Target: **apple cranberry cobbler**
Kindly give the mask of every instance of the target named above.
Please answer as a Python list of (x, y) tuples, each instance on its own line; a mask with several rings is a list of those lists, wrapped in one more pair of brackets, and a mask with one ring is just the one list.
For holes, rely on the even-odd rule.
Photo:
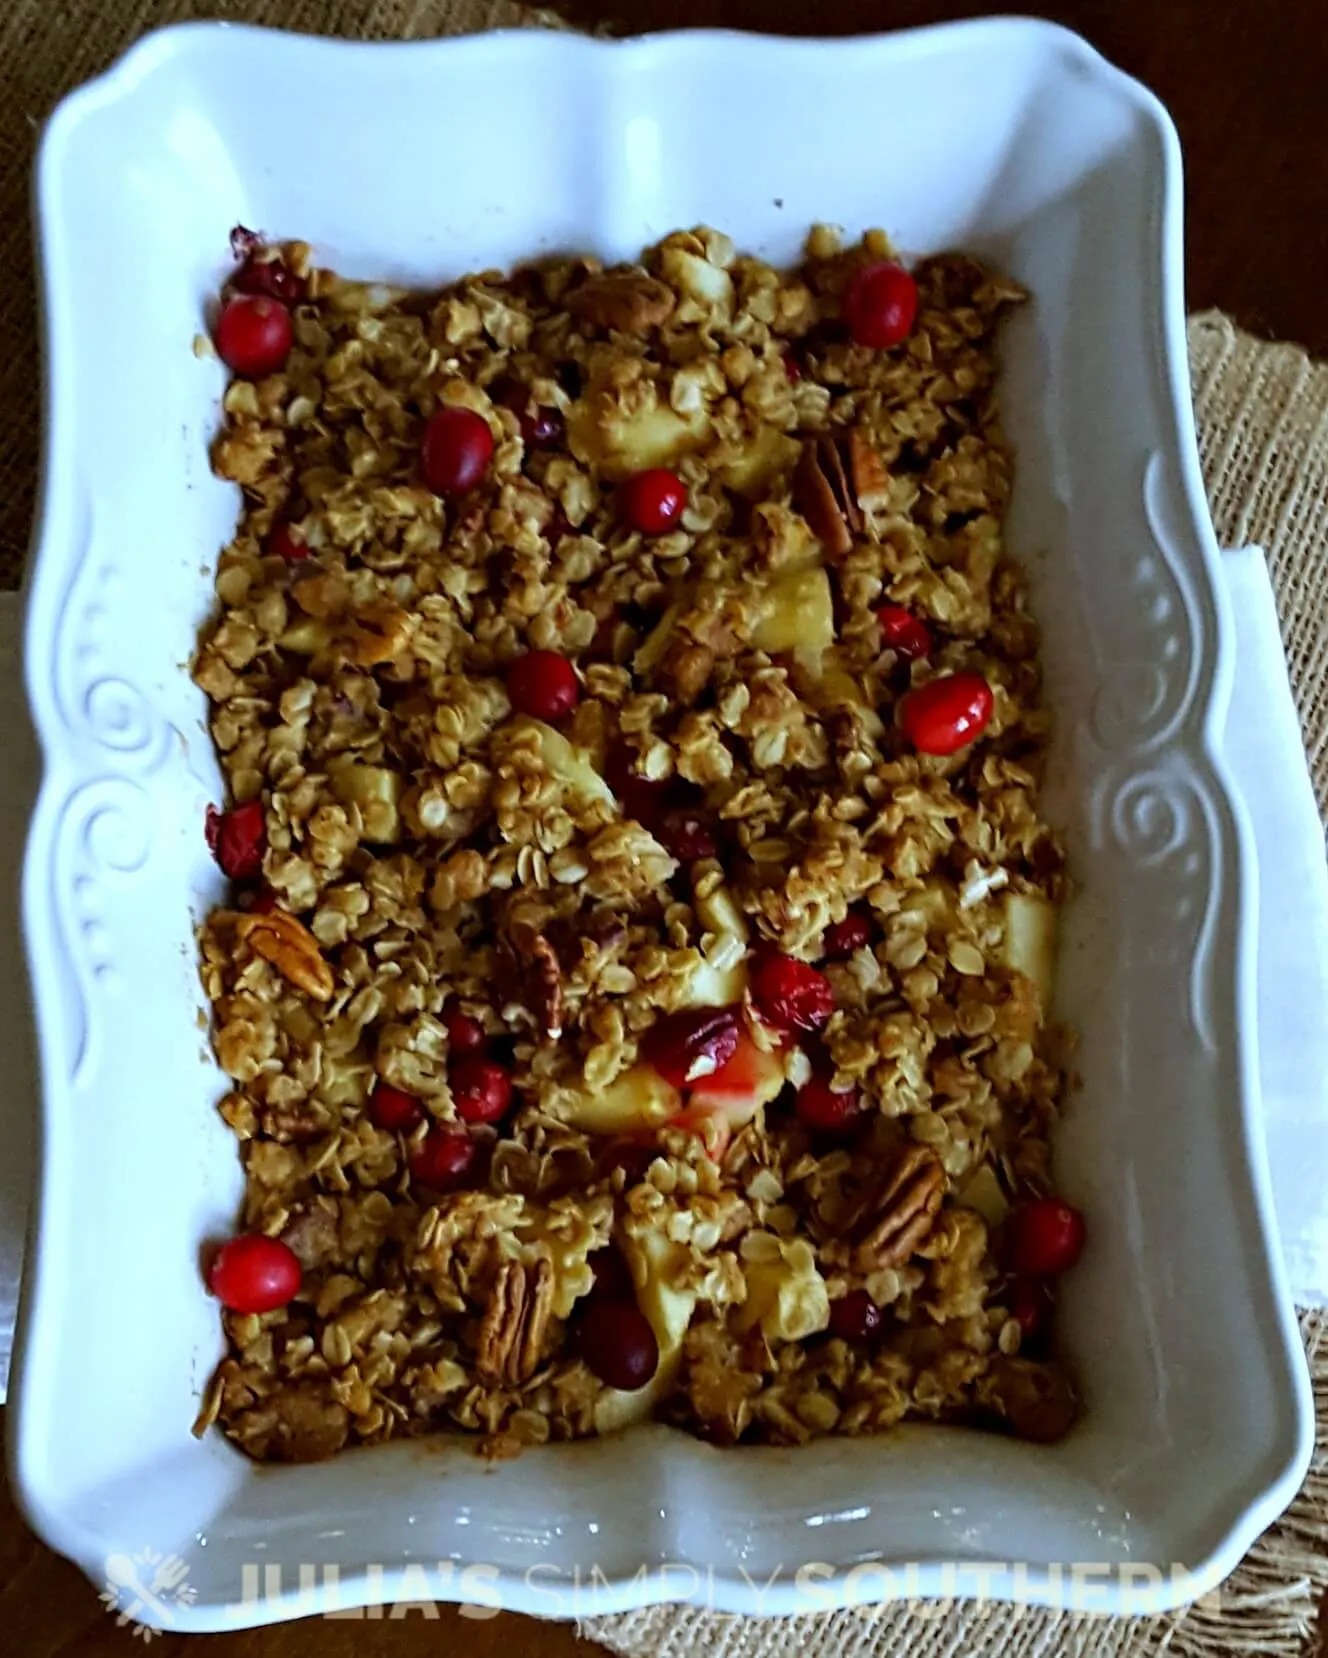
[(993, 334), (1021, 292), (964, 256), (934, 257), (905, 272), (877, 232), (848, 250), (819, 228), (799, 269), (779, 272), (706, 229), (672, 235), (630, 267), (569, 258), (470, 278), (431, 295), (339, 279), (299, 244), (267, 246), (242, 231), (214, 342), (233, 373), (212, 461), (244, 494), (196, 667), (233, 803), (207, 826), (232, 896), (202, 927), (203, 973), (247, 1179), (241, 1230), (209, 1265), (229, 1344), (200, 1412), (255, 1458), (318, 1459), (348, 1444), (462, 1426), (493, 1456), (659, 1417), (721, 1444), (874, 1432), (907, 1417), (988, 1424), (1047, 1441), (1071, 1425), (1074, 1393), (1048, 1346), (1054, 1280), (1080, 1253), (1083, 1222), (1049, 1187), (1048, 1140), (1065, 1082), (1056, 1033), (1044, 1024), (1063, 853), (1035, 807), (1047, 731), (1023, 579), (1000, 545), (1010, 469), (994, 406)]

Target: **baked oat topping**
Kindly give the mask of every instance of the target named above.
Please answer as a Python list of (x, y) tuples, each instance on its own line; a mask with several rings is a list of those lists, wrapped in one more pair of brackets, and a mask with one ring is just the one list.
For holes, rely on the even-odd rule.
[(995, 333), (1022, 292), (969, 258), (945, 254), (905, 271), (878, 231), (851, 248), (818, 226), (797, 269), (775, 270), (709, 228), (671, 235), (628, 267), (570, 258), (469, 276), (431, 295), (349, 280), (316, 265), (309, 248), (238, 233), (216, 341), (233, 372), (212, 462), (244, 500), (195, 665), (232, 802), (207, 828), (233, 893), (201, 928), (202, 972), (247, 1187), (239, 1234), (217, 1258), (228, 1349), (199, 1413), (255, 1458), (310, 1459), (354, 1444), (460, 1426), (492, 1456), (661, 1418), (720, 1443), (876, 1432), (905, 1418), (984, 1423), (1043, 1440), (1071, 1426), (1075, 1391), (1050, 1342), (1053, 1279), (1079, 1254), (1083, 1220), (1050, 1192), (1049, 1141), (1064, 1092), (1064, 1037), (1047, 1020), (1064, 855), (1036, 806), (1048, 731), (1024, 579), (1001, 542), (1011, 469), (996, 410)]

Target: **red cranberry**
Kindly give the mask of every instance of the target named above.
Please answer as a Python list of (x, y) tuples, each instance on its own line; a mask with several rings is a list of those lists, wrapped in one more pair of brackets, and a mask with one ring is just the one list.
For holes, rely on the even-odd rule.
[(875, 611), (880, 626), (883, 645), (907, 660), (927, 657), (932, 645), (931, 635), (926, 623), (901, 606), (886, 603)]
[(231, 286), (236, 292), (267, 296), (291, 305), (304, 298), (307, 287), (305, 280), (294, 271), (279, 254), (268, 248), (257, 234), (237, 225), (231, 232), (230, 240), (232, 252), (240, 266), (231, 277)]
[(566, 657), (550, 650), (533, 650), (517, 658), (509, 667), (507, 677), (508, 694), (517, 712), (550, 723), (556, 723), (572, 711), (579, 701), (580, 689), (574, 667)]
[(1049, 1287), (1043, 1280), (1022, 1278), (1011, 1283), (1008, 1297), (1011, 1315), (1020, 1326), (1023, 1344), (1027, 1346), (1036, 1343), (1045, 1333), (1050, 1320), (1053, 1305)]
[(663, 1015), (648, 1029), (640, 1044), (641, 1055), (672, 1086), (681, 1088), (715, 1073), (729, 1061), (737, 1050), (740, 1034), (738, 1015), (733, 1008), (695, 1008)]
[(666, 813), (659, 826), (658, 837), (669, 852), (682, 863), (690, 863), (701, 859), (717, 857), (718, 842), (711, 826), (699, 816), (683, 808), (676, 808)]
[(484, 1028), (478, 1019), (455, 1007), (444, 1012), (444, 1023), (448, 1038), (448, 1052), (454, 1058), (482, 1052), (487, 1044)]
[(578, 1321), (578, 1334), (581, 1353), (588, 1368), (606, 1386), (625, 1391), (637, 1391), (653, 1378), (659, 1363), (658, 1344), (650, 1323), (633, 1303), (594, 1298), (585, 1305)]
[(245, 1234), (230, 1239), (217, 1250), (207, 1273), (208, 1288), (232, 1311), (244, 1314), (261, 1314), (283, 1307), (299, 1293), (302, 1276), (300, 1262), (289, 1246), (280, 1240), (259, 1234)]
[(863, 267), (853, 279), (844, 298), (844, 314), (855, 344), (875, 349), (885, 349), (900, 344), (912, 330), (918, 306), (917, 285), (910, 273), (895, 262), (883, 261)]
[(563, 417), (558, 408), (537, 404), (530, 388), (518, 381), (506, 381), (490, 391), (497, 401), (517, 414), (521, 434), (525, 447), (529, 449), (552, 447), (561, 440), (564, 429)]
[(266, 847), (265, 813), (262, 800), (252, 800), (223, 813), (209, 806), (205, 822), (205, 839), (220, 868), (233, 881), (251, 881), (259, 876)]
[(455, 405), (446, 405), (437, 410), (426, 425), (421, 448), (421, 467), (426, 486), (439, 496), (453, 496), (465, 494), (479, 483), (490, 465), (494, 450), (494, 440), (487, 422), (473, 410)]
[(1084, 1218), (1076, 1208), (1057, 1198), (1047, 1197), (1029, 1202), (1014, 1211), (1007, 1222), (1007, 1256), (1010, 1269), (1021, 1277), (1037, 1278), (1059, 1275), (1076, 1265), (1084, 1246), (1086, 1234)]
[(221, 359), (235, 374), (248, 378), (258, 378), (278, 372), (285, 364), (293, 345), (293, 329), (289, 311), (280, 301), (261, 295), (241, 295), (227, 301), (219, 314), (215, 335), (216, 350)]
[(424, 1139), (410, 1154), (410, 1171), (413, 1179), (422, 1185), (440, 1191), (450, 1190), (462, 1185), (475, 1163), (478, 1149), (476, 1142), (465, 1132), (436, 1125), (430, 1128)]
[(797, 959), (775, 952), (769, 952), (759, 959), (751, 974), (750, 992), (758, 1010), (772, 1025), (783, 1031), (801, 1030), (814, 1031), (825, 1025), (834, 1010), (834, 993), (829, 981), (814, 967)]
[(609, 751), (605, 766), (605, 778), (622, 808), (624, 815), (651, 829), (658, 827), (665, 809), (670, 790), (667, 781), (646, 779), (633, 770), (634, 753), (626, 743), (616, 743)]
[(920, 753), (939, 756), (949, 756), (979, 737), (990, 721), (994, 705), (991, 687), (982, 675), (973, 671), (962, 671), (935, 679), (910, 691), (902, 700), (901, 721), (905, 735)]
[(795, 1109), (798, 1117), (806, 1126), (822, 1132), (840, 1132), (857, 1116), (860, 1104), (857, 1088), (840, 1091), (832, 1089), (826, 1079), (812, 1076), (798, 1091), (795, 1100)]
[(496, 1123), (505, 1115), (512, 1102), (512, 1087), (510, 1078), (502, 1066), (494, 1061), (470, 1055), (449, 1069), (449, 1083), (458, 1116), (467, 1123)]
[(883, 1322), (883, 1311), (866, 1290), (859, 1289), (831, 1302), (829, 1330), (832, 1335), (852, 1344), (861, 1344), (878, 1334)]
[(301, 533), (285, 521), (280, 521), (273, 528), (268, 539), (268, 553), (281, 557), (286, 563), (293, 563), (305, 560), (309, 557), (309, 549)]
[(679, 520), (686, 504), (687, 494), (684, 484), (674, 473), (662, 468), (655, 468), (636, 474), (623, 484), (619, 493), (619, 505), (622, 517), (628, 528), (649, 535), (663, 534)]
[(368, 1102), (368, 1113), (372, 1122), (380, 1129), (389, 1132), (409, 1132), (423, 1120), (425, 1113), (421, 1102), (412, 1095), (380, 1080), (376, 1084)]
[(634, 1302), (635, 1292), (633, 1280), (626, 1261), (620, 1251), (611, 1245), (590, 1255), (588, 1262), (594, 1276), (593, 1295), (609, 1300), (624, 1302)]
[(827, 926), (823, 936), (823, 948), (825, 956), (830, 959), (843, 959), (851, 956), (870, 942), (874, 926), (867, 915), (859, 911), (850, 911), (842, 921)]
[(273, 913), (281, 908), (280, 902), (276, 893), (270, 889), (265, 889), (254, 896), (248, 906), (249, 913), (266, 915)]
[(792, 347), (786, 347), (783, 353), (783, 364), (787, 380), (791, 384), (795, 384), (803, 378), (802, 368), (795, 355)]

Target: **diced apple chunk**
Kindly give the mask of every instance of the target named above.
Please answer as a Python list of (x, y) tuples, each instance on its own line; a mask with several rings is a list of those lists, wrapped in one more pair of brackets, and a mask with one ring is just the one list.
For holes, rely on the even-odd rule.
[(676, 1288), (676, 1279), (687, 1255), (684, 1248), (653, 1231), (637, 1237), (625, 1236), (621, 1243), (635, 1282), (638, 1306), (651, 1325), (659, 1347), (659, 1365), (650, 1383), (632, 1393), (606, 1388), (596, 1400), (594, 1415), (596, 1431), (602, 1434), (648, 1419), (675, 1382), (681, 1361), (683, 1344), (697, 1304), (696, 1290)]
[(717, 469), (720, 480), (728, 488), (741, 495), (755, 497), (765, 493), (770, 480), (781, 472), (791, 471), (799, 457), (802, 448), (797, 441), (775, 427), (764, 424), (743, 442), (739, 453), (727, 460)]
[(755, 648), (773, 653), (800, 650), (813, 652), (827, 650), (834, 642), (833, 602), (829, 578), (824, 568), (813, 567), (777, 577), (766, 588), (764, 614), (754, 629), (752, 641)]
[(782, 1052), (769, 1052), (759, 1047), (750, 1034), (744, 1030), (733, 1055), (724, 1066), (692, 1087), (689, 1108), (704, 1111), (713, 1110), (721, 1114), (731, 1130), (736, 1130), (752, 1120), (761, 1106), (774, 1099), (783, 1088), (786, 1078), (786, 1055)]
[(402, 791), (402, 776), (389, 768), (359, 763), (342, 758), (329, 763), (329, 778), (333, 791), (342, 803), (359, 808), (365, 839), (374, 843), (389, 845), (400, 837), (399, 803)]
[(752, 1233), (744, 1240), (742, 1252), (748, 1296), (734, 1316), (735, 1327), (742, 1332), (759, 1326), (768, 1341), (800, 1341), (828, 1327), (830, 1308), (827, 1286), (817, 1268), (814, 1252), (806, 1238), (782, 1239), (771, 1233)]
[(1009, 1204), (994, 1171), (989, 1164), (983, 1164), (972, 1176), (955, 1199), (959, 1205), (976, 1211), (991, 1228), (999, 1227), (1004, 1221), (1009, 1211)]
[(710, 431), (710, 415), (704, 404), (682, 415), (660, 400), (629, 414), (618, 410), (610, 395), (590, 394), (574, 405), (568, 420), (569, 443), (577, 458), (596, 467), (610, 480), (622, 479), (638, 471), (668, 465), (700, 446)]
[(1042, 894), (1011, 893), (1005, 895), (1005, 918), (1004, 961), (1008, 967), (1023, 974), (1032, 981), (1044, 1013), (1050, 1005), (1053, 990), (1057, 918), (1055, 907)]
[(727, 887), (720, 881), (711, 885), (703, 880), (695, 894), (695, 906), (697, 914), (705, 927), (713, 933), (729, 935), (745, 943), (748, 933), (746, 918)]
[(847, 707), (859, 711), (865, 730), (875, 739), (884, 734), (884, 725), (875, 709), (868, 700), (861, 685), (843, 666), (833, 647), (822, 652), (798, 651), (798, 661), (806, 675), (804, 694), (821, 711)]
[(746, 988), (747, 978), (745, 954), (741, 949), (733, 959), (722, 953), (713, 960), (702, 955), (689, 974), (686, 989), (678, 1004), (679, 1008), (713, 1007), (731, 1006), (740, 1001)]
[(572, 794), (587, 800), (598, 800), (612, 806), (617, 804), (608, 784), (595, 768), (588, 755), (551, 726), (535, 719), (525, 719), (522, 723), (537, 733), (543, 758), (554, 778)]
[(708, 308), (715, 308), (727, 315), (731, 311), (733, 298), (733, 281), (726, 271), (702, 257), (676, 246), (664, 247), (661, 257), (661, 270), (664, 280), (688, 297), (697, 300)]
[(633, 668), (638, 676), (649, 676), (661, 661), (686, 606), (685, 601), (680, 598), (669, 605), (660, 619), (637, 650), (633, 659)]
[(658, 1128), (682, 1109), (682, 1098), (679, 1090), (668, 1082), (650, 1065), (640, 1061), (604, 1088), (578, 1090), (559, 1112), (563, 1121), (590, 1134), (629, 1136)]

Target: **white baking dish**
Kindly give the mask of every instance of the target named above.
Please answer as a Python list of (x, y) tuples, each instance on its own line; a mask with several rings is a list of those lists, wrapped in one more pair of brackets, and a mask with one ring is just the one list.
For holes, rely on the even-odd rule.
[[(206, 1629), (387, 1598), (460, 1598), (567, 1616), (687, 1597), (738, 1612), (804, 1610), (907, 1592), (990, 1594), (1099, 1609), (1162, 1609), (1219, 1579), (1295, 1493), (1311, 1452), (1310, 1391), (1275, 1251), (1256, 1115), (1250, 841), (1213, 746), (1231, 668), (1191, 424), (1183, 335), (1179, 148), (1165, 111), (1071, 34), (1038, 22), (1004, 20), (838, 44), (699, 33), (612, 44), (538, 32), (404, 46), (347, 45), (209, 25), (158, 33), (57, 111), (42, 142), (38, 192), (47, 327), (47, 474), (28, 629), (28, 683), (47, 768), (29, 845), (24, 901), (45, 1081), (41, 1186), (8, 1442), (16, 1488), (36, 1529), (98, 1579), (110, 1554), (178, 1553), (196, 1599), (167, 1608), (179, 1627)], [(718, 1451), (660, 1428), (484, 1468), (463, 1444), (402, 1445), (304, 1468), (255, 1470), (215, 1434), (195, 1443), (188, 1428), (221, 1344), (217, 1311), (200, 1284), (199, 1244), (230, 1225), (242, 1186), (234, 1143), (212, 1109), (222, 1086), (200, 1026), (192, 921), (220, 892), (200, 828), (219, 784), (186, 662), (238, 504), (206, 464), (224, 371), (190, 352), (236, 222), (313, 240), (323, 259), (352, 273), (428, 282), (555, 248), (624, 256), (671, 228), (709, 221), (764, 255), (789, 259), (815, 219), (886, 227), (909, 254), (957, 244), (993, 258), (1037, 295), (1006, 338), (1006, 409), (1019, 460), (1011, 541), (1033, 568), (1058, 731), (1050, 814), (1065, 827), (1083, 892), (1066, 923), (1060, 1001), (1082, 1033), (1082, 1086), (1060, 1140), (1061, 1185), (1089, 1216), (1091, 1246), (1066, 1295), (1065, 1332), (1087, 1390), (1085, 1422), (1055, 1449), (932, 1429), (789, 1450)]]

